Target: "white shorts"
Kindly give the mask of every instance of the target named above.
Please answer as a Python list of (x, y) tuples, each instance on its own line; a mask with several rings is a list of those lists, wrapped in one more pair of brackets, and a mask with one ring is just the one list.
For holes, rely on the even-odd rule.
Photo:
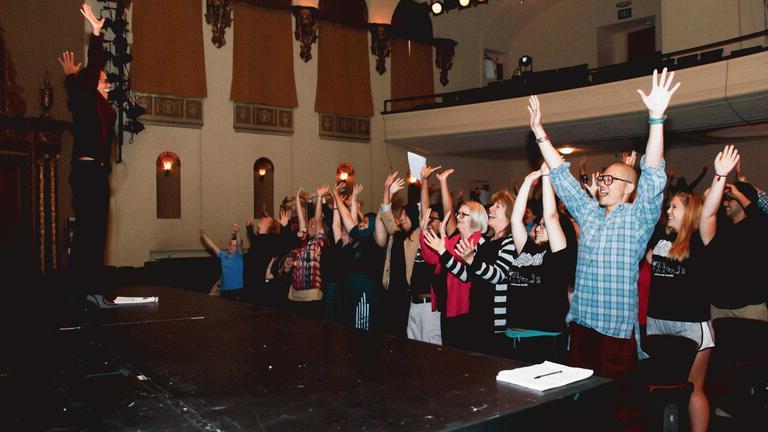
[(686, 322), (665, 320), (648, 317), (646, 330), (648, 335), (656, 334), (682, 336), (694, 340), (698, 345), (698, 351), (702, 351), (715, 346), (712, 328), (711, 321), (697, 322)]

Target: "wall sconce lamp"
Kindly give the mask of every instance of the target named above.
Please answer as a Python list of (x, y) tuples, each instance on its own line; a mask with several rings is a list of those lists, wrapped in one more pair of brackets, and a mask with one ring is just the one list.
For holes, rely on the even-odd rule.
[(435, 65), (440, 71), (440, 81), (443, 86), (447, 85), (449, 81), (448, 76), (448, 71), (452, 68), (454, 55), (455, 55), (455, 47), (457, 44), (456, 40), (441, 38), (434, 38), (433, 42), (436, 52), (435, 61)]
[(262, 167), (258, 169), (259, 181), (262, 182), (263, 182), (268, 170), (264, 167)]
[(354, 169), (350, 163), (346, 162), (341, 162), (337, 167), (337, 173), (336, 171), (337, 180), (337, 184), (342, 183), (354, 183), (354, 177), (355, 173)]
[(527, 69), (532, 72), (532, 68), (533, 58), (529, 55), (524, 55), (519, 58), (519, 66), (521, 70), (521, 71)]
[(173, 165), (173, 160), (171, 159), (164, 159), (162, 163), (164, 175), (167, 177), (170, 173), (172, 169)]
[(294, 34), (295, 40), (300, 41), (300, 57), (304, 62), (308, 62), (312, 58), (311, 49), (312, 45), (317, 41), (319, 24), (318, 19), (319, 11), (317, 8), (309, 6), (292, 6), (293, 14), (295, 18), (295, 29)]
[(391, 50), (390, 29), (392, 25), (386, 24), (371, 23), (367, 25), (371, 36), (371, 47), (370, 45), (371, 54), (375, 56), (376, 62), (376, 70), (381, 75), (386, 72), (386, 58), (390, 56)]
[(413, 185), (414, 184), (416, 183), (418, 179), (416, 177), (409, 173), (408, 178), (408, 183)]
[(206, 11), (205, 15), (206, 23), (212, 27), (212, 36), (211, 41), (217, 48), (221, 48), (225, 43), (225, 30), (230, 27), (232, 23), (232, 8), (230, 0), (206, 0)]

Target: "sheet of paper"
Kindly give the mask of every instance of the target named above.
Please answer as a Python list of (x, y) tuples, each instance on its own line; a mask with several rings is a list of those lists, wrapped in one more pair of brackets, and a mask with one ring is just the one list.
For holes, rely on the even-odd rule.
[(154, 303), (158, 303), (159, 299), (157, 296), (143, 297), (131, 297), (119, 296), (115, 298), (114, 303), (120, 305), (145, 304)]
[(593, 370), (571, 367), (552, 362), (546, 361), (542, 363), (510, 370), (502, 370), (497, 375), (497, 381), (500, 381), (540, 391), (544, 391), (549, 389), (566, 385), (581, 380), (585, 379), (593, 375)]
[(410, 175), (420, 180), (421, 172), (422, 168), (426, 165), (426, 158), (420, 155), (411, 152), (407, 152), (410, 174)]

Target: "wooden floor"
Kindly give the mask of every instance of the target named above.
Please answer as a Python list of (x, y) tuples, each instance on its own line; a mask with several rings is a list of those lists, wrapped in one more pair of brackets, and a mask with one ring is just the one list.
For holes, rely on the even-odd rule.
[(611, 381), (597, 377), (541, 394), (494, 381), (498, 371), (522, 366), (517, 362), (388, 336), (368, 333), (174, 288), (159, 286), (121, 287), (119, 295), (158, 295), (160, 304), (88, 312), (86, 316), (64, 313), (67, 305), (51, 305), (40, 312), (30, 301), (28, 316), (9, 323), (0, 377), (4, 430), (114, 430), (183, 431), (431, 430), (594, 430), (607, 427), (614, 387)]

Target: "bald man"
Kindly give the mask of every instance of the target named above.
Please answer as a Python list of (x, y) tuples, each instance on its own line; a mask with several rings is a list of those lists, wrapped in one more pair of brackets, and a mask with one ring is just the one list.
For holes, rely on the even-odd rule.
[(660, 75), (654, 70), (652, 89), (648, 95), (638, 90), (649, 112), (650, 129), (645, 154), (640, 163), (641, 175), (639, 179), (634, 167), (621, 162), (612, 164), (597, 177), (597, 201), (584, 194), (579, 183), (569, 171), (570, 163), (564, 162), (541, 125), (541, 110), (537, 96), (530, 97), (531, 126), (544, 159), (550, 167), (551, 181), (558, 195), (579, 224), (581, 230), (573, 300), (566, 320), (569, 325), (570, 346), (569, 359), (572, 365), (592, 369), (599, 375), (620, 379), (636, 368), (638, 353), (635, 337), (637, 325), (638, 299), (637, 288), (639, 264), (660, 214), (666, 177), (663, 156), (663, 123), (666, 118), (664, 114), (672, 95), (679, 87), (679, 83), (672, 87), (674, 73), (668, 74), (665, 68)]

